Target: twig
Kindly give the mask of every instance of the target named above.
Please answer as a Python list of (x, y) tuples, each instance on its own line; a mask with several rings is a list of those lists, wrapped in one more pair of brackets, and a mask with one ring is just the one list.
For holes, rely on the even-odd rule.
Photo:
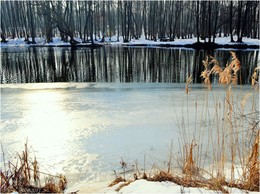
[(5, 173), (6, 171), (6, 167), (5, 160), (5, 156), (2, 143), (1, 141), (1, 147), (3, 155), (3, 159), (4, 167)]

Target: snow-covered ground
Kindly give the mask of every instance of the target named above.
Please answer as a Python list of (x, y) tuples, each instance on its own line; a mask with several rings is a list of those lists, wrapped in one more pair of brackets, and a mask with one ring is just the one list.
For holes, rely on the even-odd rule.
[[(120, 183), (112, 187), (109, 187), (101, 190), (97, 192), (94, 193), (97, 194), (102, 193), (115, 194), (119, 194), (117, 193), (124, 194), (171, 194), (211, 194), (222, 193), (219, 191), (215, 191), (202, 188), (184, 187), (171, 182), (165, 181), (167, 182), (152, 182), (144, 180), (138, 180), (133, 182), (119, 190), (119, 192), (115, 191), (122, 183)], [(259, 192), (251, 192), (240, 190), (235, 188), (231, 188), (225, 187), (226, 190), (231, 194), (255, 194)]]
[[(122, 176), (122, 169), (119, 162), (123, 159), (127, 164), (127, 170), (131, 171), (127, 175), (127, 179), (134, 178), (132, 169), (137, 162), (141, 172), (144, 168), (148, 171), (155, 165), (161, 169), (167, 168), (167, 164), (171, 142), (173, 142), (173, 155), (178, 158), (180, 147), (180, 130), (176, 124), (176, 120), (184, 115), (189, 117), (190, 127), (185, 136), (192, 138), (197, 124), (194, 117), (200, 109), (194, 109), (195, 105), (199, 107), (204, 106), (206, 94), (208, 95), (209, 103), (215, 105), (214, 100), (218, 99), (223, 100), (222, 95), (226, 93), (221, 86), (214, 86), (212, 92), (207, 92), (203, 86), (199, 84), (191, 85), (191, 94), (185, 95), (185, 84), (163, 83), (145, 83), (141, 84), (133, 83), (43, 83), (39, 84), (7, 84), (1, 85), (1, 141), (3, 145), (6, 157), (23, 150), (23, 145), (27, 139), (32, 154), (36, 156), (40, 166), (40, 170), (44, 172), (65, 174), (69, 182), (67, 193), (78, 190), (82, 193), (115, 193), (119, 185), (110, 188), (106, 186), (113, 181), (115, 177), (113, 170)], [(144, 180), (138, 180), (123, 188), (118, 192), (123, 194), (130, 193), (209, 193), (207, 189), (195, 188), (187, 188), (168, 182), (148, 182)], [(235, 87), (233, 93), (243, 96), (254, 91), (250, 86)], [(232, 189), (232, 193), (247, 193), (236, 189)], [(173, 164), (173, 168), (178, 172), (178, 164)], [(208, 110), (214, 112), (214, 108)], [(199, 130), (197, 125), (197, 134)]]
[[(164, 42), (158, 41), (146, 40), (144, 36), (141, 36), (141, 38), (137, 40), (135, 39), (130, 39), (132, 40), (128, 43), (123, 43), (123, 38), (121, 37), (119, 38), (119, 42), (117, 42), (117, 38), (118, 37), (114, 36), (110, 38), (105, 38), (105, 42), (101, 44), (118, 45), (145, 45), (152, 46), (169, 45), (173, 45), (171, 46), (178, 45), (187, 45), (191, 44), (196, 43), (197, 39), (198, 38), (184, 39), (175, 39), (175, 41), (170, 41)], [(70, 43), (66, 42), (62, 42), (60, 38), (58, 37), (54, 37), (52, 43), (46, 43), (46, 42), (45, 38), (41, 38), (37, 37), (36, 40), (36, 44), (33, 45), (34, 46), (70, 46)], [(33, 46), (29, 44), (25, 43), (23, 38), (11, 39), (7, 38), (8, 43), (1, 43), (2, 48), (3, 47), (16, 46)], [(215, 41), (215, 43), (216, 43), (220, 45), (232, 45), (239, 44), (234, 42), (234, 43), (230, 42), (230, 37), (217, 37)], [(243, 40), (243, 44), (250, 45), (259, 46), (260, 44), (260, 40), (258, 39), (253, 39), (244, 37)], [(82, 40), (79, 38), (75, 38), (79, 43), (79, 45), (87, 45), (90, 43), (82, 43)], [(100, 38), (99, 40), (94, 43), (100, 44)], [(234, 40), (238, 39), (236, 38), (238, 37), (234, 36)], [(201, 42), (203, 42), (202, 39)]]

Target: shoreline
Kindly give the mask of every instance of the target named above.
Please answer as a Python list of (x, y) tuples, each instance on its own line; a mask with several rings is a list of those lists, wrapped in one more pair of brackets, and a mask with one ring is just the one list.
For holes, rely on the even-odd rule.
[(173, 41), (156, 41), (148, 40), (142, 37), (138, 40), (134, 39), (126, 43), (123, 42), (121, 36), (118, 42), (115, 36), (111, 38), (106, 38), (105, 42), (101, 42), (100, 40), (95, 41), (93, 45), (89, 42), (85, 43), (79, 38), (75, 38), (79, 43), (75, 45), (71, 45), (70, 43), (61, 41), (60, 37), (54, 37), (52, 43), (45, 43), (45, 37), (36, 37), (36, 44), (32, 44), (24, 41), (24, 38), (11, 39), (7, 39), (8, 43), (1, 43), (0, 48), (24, 47), (55, 47), (78, 48), (84, 48), (82, 47), (91, 48), (99, 48), (105, 46), (113, 46), (136, 47), (147, 47), (170, 48), (185, 48), (199, 50), (203, 50), (226, 49), (253, 49), (258, 50), (260, 47), (260, 40), (256, 39), (244, 38), (244, 41), (242, 43), (234, 42), (230, 42), (229, 37), (222, 37), (216, 38), (215, 42), (202, 42), (205, 40), (201, 40), (198, 43), (196, 38), (186, 39), (177, 39)]
[[(116, 44), (117, 46), (132, 47), (150, 47), (169, 48), (188, 48), (198, 50), (211, 50), (224, 48), (231, 49), (256, 49), (254, 50), (260, 49), (260, 47), (256, 45), (249, 45), (241, 43), (242, 44), (233, 44), (235, 45), (230, 44), (222, 45), (214, 43), (209, 43), (211, 44), (205, 43), (200, 43), (202, 42), (198, 43), (184, 45), (176, 44), (132, 44), (122, 43)], [(105, 43), (107, 44), (98, 43), (94, 43), (96, 44), (79, 44), (74, 46), (70, 45), (49, 45), (29, 44), (23, 45), (21, 46), (28, 47), (43, 47), (72, 48), (85, 48), (83, 47), (89, 48), (87, 47), (94, 48), (99, 48), (105, 46), (115, 46), (115, 44)], [(20, 47), (20, 45), (12, 46), (14, 45), (9, 46), (5, 45), (4, 46), (0, 46), (1, 48)]]
[(72, 45), (65, 45), (61, 44), (55, 45), (43, 45), (35, 44), (15, 45), (6, 45), (0, 46), (2, 48), (23, 47), (46, 47), (55, 48), (53, 47), (62, 48), (99, 48), (105, 46), (113, 46), (118, 45), (116, 46), (133, 47), (148, 47), (169, 48), (185, 48), (199, 50), (204, 50), (225, 49), (252, 49), (256, 50), (260, 49), (260, 45), (249, 45), (241, 43), (233, 44), (228, 44), (222, 45), (215, 43), (203, 43), (199, 42), (201, 43), (196, 43), (183, 45), (179, 44), (138, 44), (134, 44), (122, 43), (114, 44), (108, 43), (102, 44), (104, 43), (86, 44), (79, 44), (74, 46)]

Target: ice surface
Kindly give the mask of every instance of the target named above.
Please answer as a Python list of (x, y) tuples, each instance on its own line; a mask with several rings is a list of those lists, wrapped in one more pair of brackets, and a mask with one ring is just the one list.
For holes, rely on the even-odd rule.
[[(139, 169), (144, 169), (144, 157), (146, 170), (154, 164), (164, 169), (167, 165), (171, 142), (173, 142), (173, 152), (177, 157), (180, 146), (180, 130), (178, 126), (182, 116), (189, 116), (189, 124), (193, 127), (188, 127), (187, 133), (191, 140), (195, 132), (196, 121), (194, 117), (197, 113), (193, 107), (203, 105), (207, 94), (210, 102), (218, 99), (223, 102), (223, 87), (214, 86), (213, 91), (209, 92), (201, 85), (191, 85), (191, 94), (185, 95), (185, 84), (161, 83), (144, 83), (140, 84), (130, 83), (45, 83), (41, 84), (9, 84), (1, 85), (1, 138), (6, 156), (11, 156), (23, 150), (23, 146), (27, 138), (32, 154), (36, 155), (43, 171), (64, 173), (69, 178), (69, 188), (80, 181), (87, 184), (95, 182), (104, 184), (110, 182), (114, 177), (113, 169), (118, 173), (123, 172), (120, 166), (121, 156), (130, 170), (137, 160)], [(235, 93), (245, 93), (253, 91), (249, 85), (234, 89)]]

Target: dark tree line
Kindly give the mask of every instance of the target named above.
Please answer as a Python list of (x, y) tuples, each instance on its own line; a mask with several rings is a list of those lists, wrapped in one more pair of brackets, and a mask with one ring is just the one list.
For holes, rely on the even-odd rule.
[[(197, 37), (197, 41), (210, 42), (215, 42), (215, 38), (221, 36), (230, 36), (231, 41), (242, 42), (242, 37), (259, 38), (259, 1), (239, 1), (235, 0), (217, 1), (124, 1), (120, 0), (114, 1), (83, 1), (79, 0), (69, 1), (54, 1), (1, 1), (1, 41), (5, 42), (7, 37), (16, 38), (25, 38), (25, 41), (33, 44), (37, 36), (46, 38), (47, 43), (52, 42), (54, 36), (59, 36), (64, 41), (69, 42), (73, 45), (78, 44), (74, 37), (79, 37), (85, 42), (90, 42), (93, 44), (95, 40), (101, 39), (103, 42), (105, 37), (118, 36), (117, 41), (121, 35), (124, 42), (128, 42), (133, 38), (138, 39), (143, 33), (146, 39), (166, 41), (178, 38), (186, 39), (187, 38)], [(235, 34), (237, 39), (233, 40)]]

